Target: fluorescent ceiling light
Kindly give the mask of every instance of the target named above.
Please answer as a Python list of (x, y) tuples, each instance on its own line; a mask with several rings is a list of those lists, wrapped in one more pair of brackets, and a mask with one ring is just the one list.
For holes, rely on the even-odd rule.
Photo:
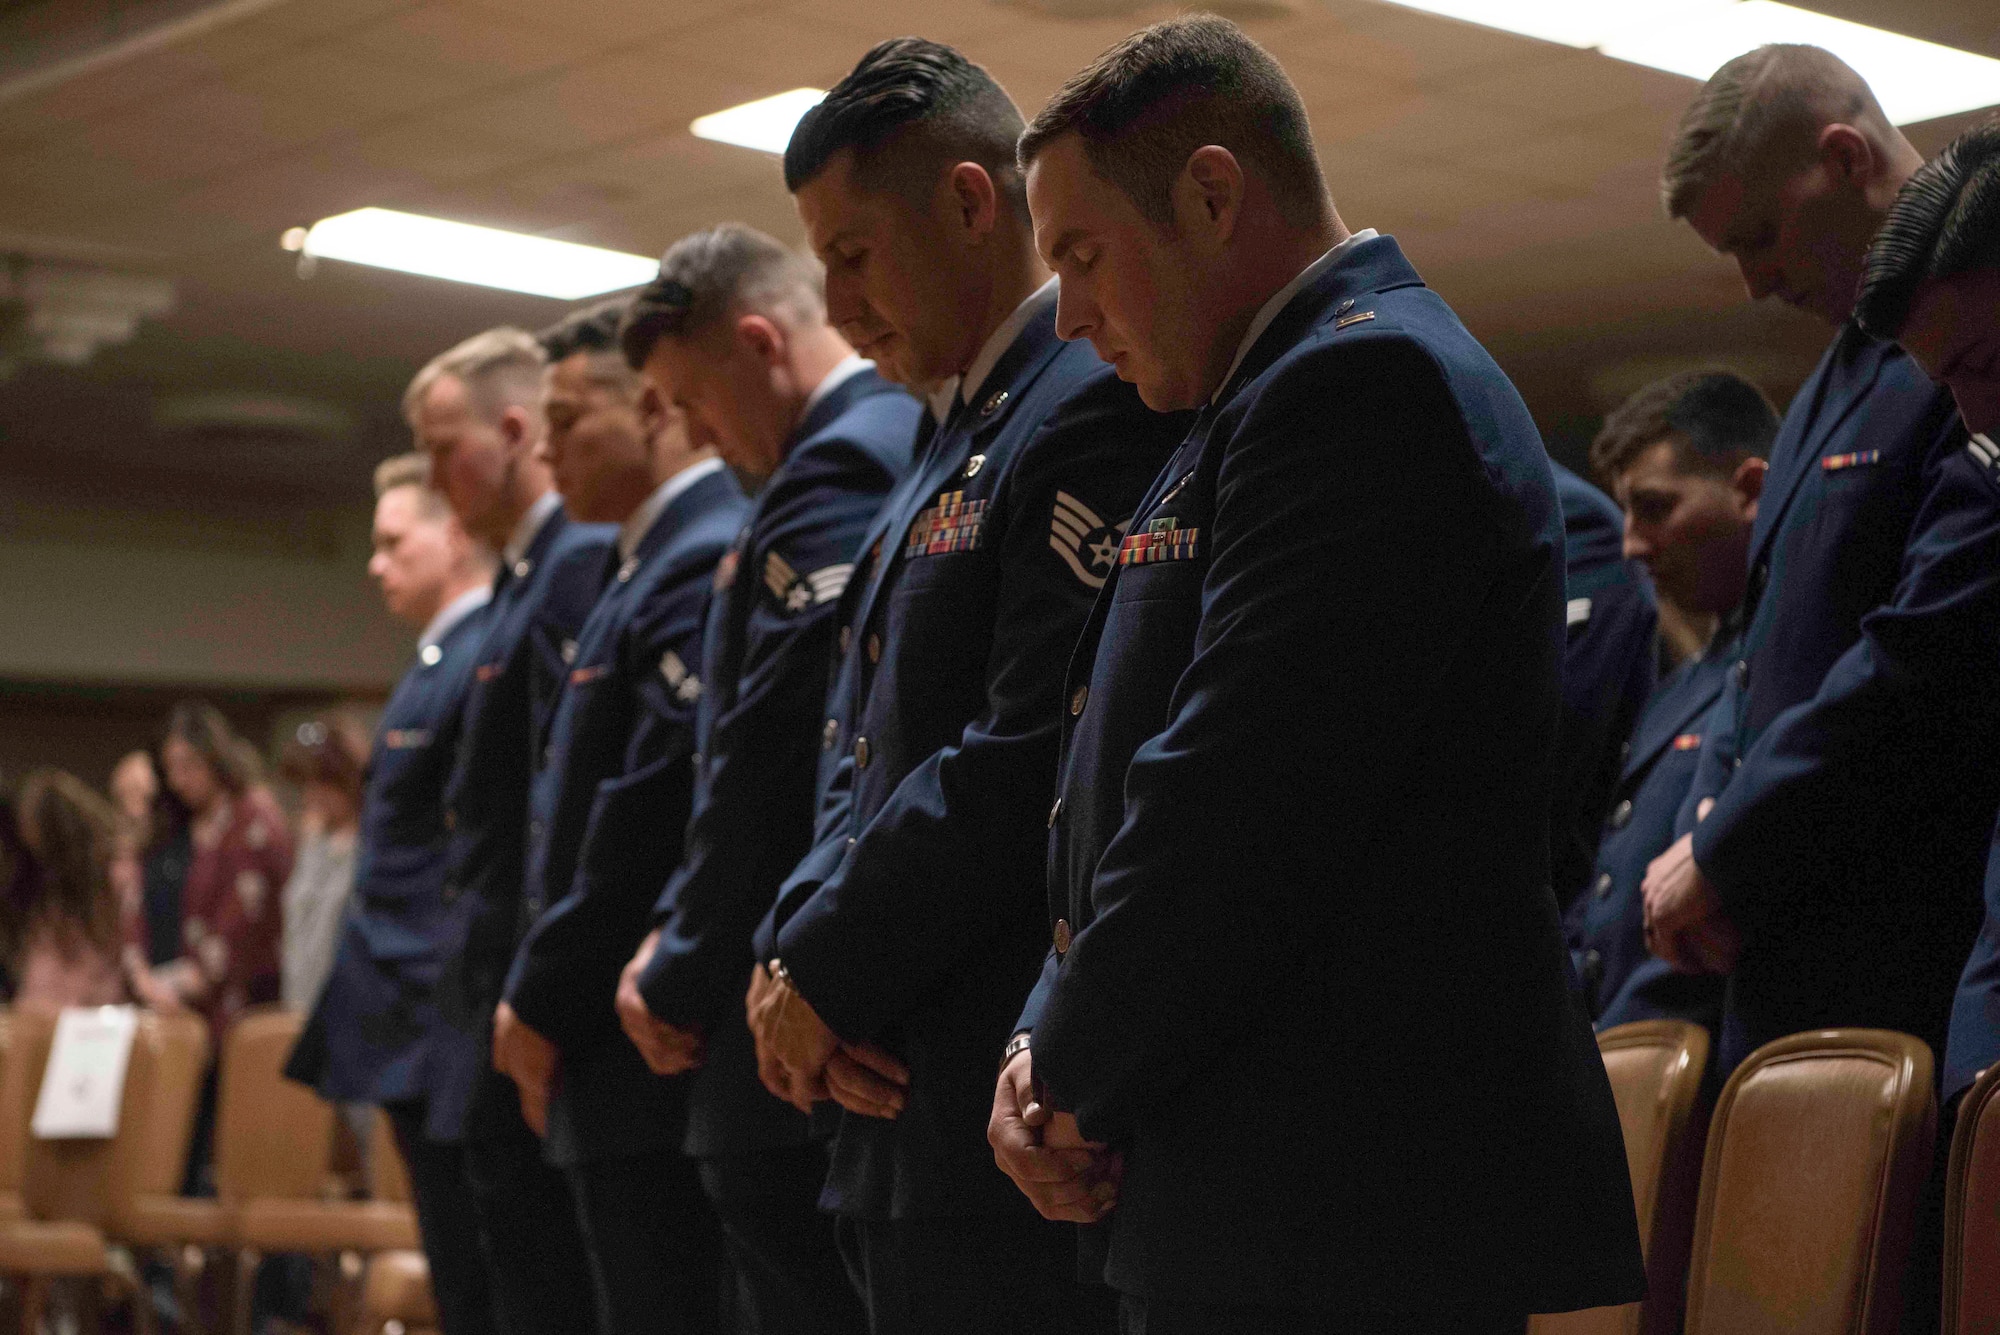
[(1766, 43), (1801, 43), (1820, 46), (1841, 57), (1868, 81), (1892, 121), (1901, 125), (2000, 103), (2000, 61), (1769, 0), (1488, 0), (1392, 0), (1403, 6), (1566, 45), (1597, 50), (1605, 55), (1700, 80), (1734, 57)]
[(697, 118), (689, 128), (697, 137), (780, 155), (784, 153), (795, 127), (804, 114), (824, 98), (824, 90), (798, 88)]
[[(643, 285), (658, 275), (655, 259), (589, 246), (379, 208), (369, 207), (320, 220), (306, 231), (299, 249), (308, 257), (332, 259), (565, 300), (572, 300)], [(296, 238), (295, 230), (286, 236), (287, 249)]]

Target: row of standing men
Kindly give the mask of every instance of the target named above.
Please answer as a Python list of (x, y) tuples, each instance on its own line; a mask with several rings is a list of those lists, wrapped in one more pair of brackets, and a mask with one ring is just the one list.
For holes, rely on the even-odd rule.
[[(1688, 377), (1635, 403), (1601, 445), (1624, 510), (1550, 463), (1513, 388), (1386, 236), (1349, 232), (1332, 209), (1298, 96), (1270, 56), (1225, 22), (1191, 18), (1149, 28), (1092, 63), (1027, 127), (1002, 89), (951, 48), (907, 38), (875, 48), (798, 128), (784, 170), (823, 270), (733, 224), (677, 242), (640, 296), (527, 336), (494, 330), (442, 355), (414, 380), (405, 407), (450, 512), (502, 554), (497, 578), (443, 604), (378, 733), (350, 937), (293, 1065), (329, 1095), (387, 1104), (409, 1161), (446, 1334), (675, 1330), (1298, 1330), (1301, 1312), (1352, 1330), (1515, 1330), (1526, 1313), (1630, 1300), (1642, 1286), (1622, 1149), (1588, 1022), (1687, 1013), (1721, 1025), (1724, 1069), (1768, 1037), (1822, 1024), (1883, 1024), (1942, 1042), (1995, 805), (1985, 673), (1962, 649), (1992, 638), (1994, 479), (1962, 472), (1964, 426), (1894, 347), (1844, 331), (1769, 447), (1769, 407), (1728, 377)], [(1682, 212), (1762, 290), (1811, 293), (1844, 323), (1871, 224), (1756, 257), (1775, 272), (1851, 243), (1854, 280), (1762, 281), (1749, 239), (1795, 200), (1748, 178), (1767, 158), (1684, 125)], [(1910, 152), (1849, 70), (1767, 47), (1809, 95), (1790, 101), (1873, 148), (1872, 172), (1825, 189), (1881, 213)], [(1623, 551), (1718, 628), (1705, 649), (1653, 694), (1653, 595)], [(1449, 1117), (1463, 1081), (1493, 1093), (1478, 1135)]]

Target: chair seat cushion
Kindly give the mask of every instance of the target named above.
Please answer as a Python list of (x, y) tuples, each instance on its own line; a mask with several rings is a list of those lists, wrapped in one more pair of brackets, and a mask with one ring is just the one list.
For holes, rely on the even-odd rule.
[(364, 1285), (362, 1311), (369, 1329), (373, 1329), (390, 1320), (400, 1321), (407, 1331), (435, 1327), (438, 1321), (426, 1260), (422, 1252), (403, 1250), (380, 1252), (370, 1259)]
[(106, 1273), (112, 1267), (103, 1234), (92, 1225), (76, 1222), (47, 1222), (21, 1218), (0, 1225), (0, 1272), (12, 1274), (36, 1274), (66, 1276), (86, 1276)]
[(239, 1215), (238, 1241), (241, 1246), (267, 1252), (291, 1251), (300, 1252), (375, 1251), (418, 1248), (419, 1238), (413, 1210), (407, 1205), (379, 1201), (339, 1202), (281, 1199), (266, 1199), (244, 1202)]

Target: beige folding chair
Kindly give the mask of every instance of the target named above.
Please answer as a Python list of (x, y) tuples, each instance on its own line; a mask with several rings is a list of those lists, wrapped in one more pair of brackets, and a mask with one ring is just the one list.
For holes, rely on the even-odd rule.
[(1648, 1297), (1639, 1303), (1530, 1318), (1530, 1335), (1672, 1335), (1680, 1329), (1688, 1258), (1700, 1173), (1705, 1126), (1698, 1103), (1710, 1045), (1708, 1032), (1698, 1025), (1674, 1021), (1647, 1021), (1618, 1026), (1597, 1035), (1620, 1118), (1648, 1279)]
[(433, 1335), (439, 1324), (425, 1256), (417, 1250), (390, 1250), (370, 1256), (363, 1284), (357, 1335)]
[(1902, 1288), (1918, 1192), (1929, 1171), (1936, 1123), (1932, 1054), (1920, 1040), (1885, 1030), (1819, 1030), (1780, 1039), (1757, 1050), (1731, 1076), (1718, 1101), (1706, 1148), (1688, 1286), (1686, 1335), (1894, 1335), (1901, 1320)]
[(1947, 1184), (1943, 1311), (1943, 1335), (2000, 1335), (2000, 1064), (1984, 1071), (1962, 1099), (1952, 1143)]

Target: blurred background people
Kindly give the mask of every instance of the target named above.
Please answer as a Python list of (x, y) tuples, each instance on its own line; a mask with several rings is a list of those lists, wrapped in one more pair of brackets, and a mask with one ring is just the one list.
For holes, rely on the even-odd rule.
[(61, 770), (39, 769), (27, 775), (16, 798), (15, 813), (22, 858), (9, 883), (8, 919), (16, 925), (17, 942), (8, 963), (15, 984), (14, 1005), (51, 1011), (66, 1007), (118, 1004), (129, 999), (119, 959), (120, 911), (109, 873), (119, 821), (117, 808), (75, 776)]
[(299, 809), (295, 864), (283, 890), (280, 965), (280, 1002), (289, 1010), (307, 1011), (313, 1008), (332, 966), (341, 920), (354, 882), (363, 770), (367, 762), (367, 734), (356, 720), (340, 712), (300, 724), (281, 752), (278, 772), (299, 791)]

